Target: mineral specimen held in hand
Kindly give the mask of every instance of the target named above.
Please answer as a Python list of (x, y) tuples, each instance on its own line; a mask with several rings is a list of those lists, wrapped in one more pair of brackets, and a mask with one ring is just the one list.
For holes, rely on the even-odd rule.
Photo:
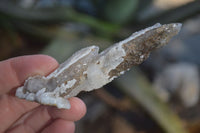
[(40, 75), (30, 77), (25, 81), (24, 86), (18, 88), (16, 92), (17, 97), (47, 105), (52, 105), (61, 108), (70, 109), (70, 104), (68, 98), (75, 96), (81, 91), (89, 91), (97, 89), (110, 82), (115, 78), (122, 74), (133, 66), (141, 63), (148, 58), (150, 52), (159, 47), (163, 46), (169, 42), (169, 40), (179, 32), (181, 28), (181, 23), (175, 23), (163, 25), (158, 23), (153, 26), (132, 34), (131, 36), (124, 40), (115, 44), (98, 54), (99, 47), (95, 46), (92, 46), (82, 49), (74, 54), (67, 60), (63, 63), (53, 72), (49, 75), (45, 77)]

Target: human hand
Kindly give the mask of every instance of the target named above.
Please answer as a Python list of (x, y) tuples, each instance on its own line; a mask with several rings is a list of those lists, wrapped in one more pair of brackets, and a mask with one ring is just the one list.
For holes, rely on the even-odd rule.
[(70, 133), (74, 132), (75, 128), (74, 120), (76, 121), (83, 117), (86, 111), (85, 104), (78, 98), (74, 97), (69, 100), (71, 104), (71, 110), (59, 109), (55, 107), (40, 105), (37, 103), (24, 100), (18, 98), (14, 96), (15, 91), (17, 87), (21, 86), (26, 78), (37, 74), (42, 75), (47, 75), (58, 66), (58, 63), (52, 58), (48, 56), (42, 55), (33, 55), (31, 56), (26, 56), (18, 57), (3, 61), (0, 62), (0, 133), (4, 132), (11, 133), (34, 133), (38, 132), (47, 133)]

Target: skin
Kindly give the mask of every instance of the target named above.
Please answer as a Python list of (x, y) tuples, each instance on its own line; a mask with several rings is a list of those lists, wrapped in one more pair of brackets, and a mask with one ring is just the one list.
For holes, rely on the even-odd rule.
[(27, 77), (38, 74), (43, 75), (47, 75), (58, 67), (57, 61), (51, 57), (44, 55), (32, 55), (30, 56), (24, 56), (13, 58), (0, 62), (0, 133), (4, 132), (9, 133), (34, 133), (38, 132), (45, 133), (73, 133), (75, 129), (75, 125), (74, 122), (80, 119), (85, 115), (86, 111), (86, 107), (82, 100), (78, 98), (74, 97), (69, 99), (71, 104), (71, 109), (67, 110), (63, 109), (57, 109), (56, 107), (40, 105), (38, 103), (26, 101), (27, 100), (20, 99), (14, 96), (17, 87), (21, 86)]

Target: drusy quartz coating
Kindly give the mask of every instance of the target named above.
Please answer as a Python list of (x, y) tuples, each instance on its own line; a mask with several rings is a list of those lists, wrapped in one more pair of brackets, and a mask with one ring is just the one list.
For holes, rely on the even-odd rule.
[(40, 103), (40, 104), (58, 106), (56, 107), (61, 108), (70, 109), (70, 104), (68, 98), (75, 96), (81, 91), (89, 91), (97, 89), (110, 82), (115, 78), (122, 74), (133, 66), (141, 63), (148, 58), (151, 51), (162, 46), (166, 45), (172, 37), (176, 35), (180, 31), (181, 27), (181, 23), (175, 23), (162, 25), (158, 23), (141, 31), (133, 33), (130, 37), (111, 46), (100, 53), (98, 53), (99, 49), (97, 46), (92, 46), (84, 48), (80, 50), (74, 54), (67, 60), (59, 66), (56, 70), (49, 75), (45, 77), (40, 75), (30, 77), (25, 81), (24, 86), (18, 88), (16, 92), (16, 96), (30, 101), (34, 101)]

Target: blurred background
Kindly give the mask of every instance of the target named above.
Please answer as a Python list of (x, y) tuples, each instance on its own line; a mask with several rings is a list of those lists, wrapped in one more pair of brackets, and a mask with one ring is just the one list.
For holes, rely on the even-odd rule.
[(106, 48), (110, 45), (124, 39), (136, 31), (147, 27), (159, 22), (162, 24), (177, 22), (183, 23), (182, 29), (179, 35), (173, 38), (167, 46), (152, 53), (148, 60), (139, 66), (135, 67), (130, 71), (113, 82), (98, 90), (88, 93), (83, 92), (78, 96), (84, 100), (87, 106), (87, 113), (85, 117), (76, 123), (76, 133), (175, 133), (200, 133), (200, 127), (200, 67), (200, 0), (0, 0), (0, 60), (4, 60), (16, 56), (34, 54), (46, 54), (56, 58), (60, 64), (76, 51), (86, 46), (95, 45), (99, 46), (101, 50)]

